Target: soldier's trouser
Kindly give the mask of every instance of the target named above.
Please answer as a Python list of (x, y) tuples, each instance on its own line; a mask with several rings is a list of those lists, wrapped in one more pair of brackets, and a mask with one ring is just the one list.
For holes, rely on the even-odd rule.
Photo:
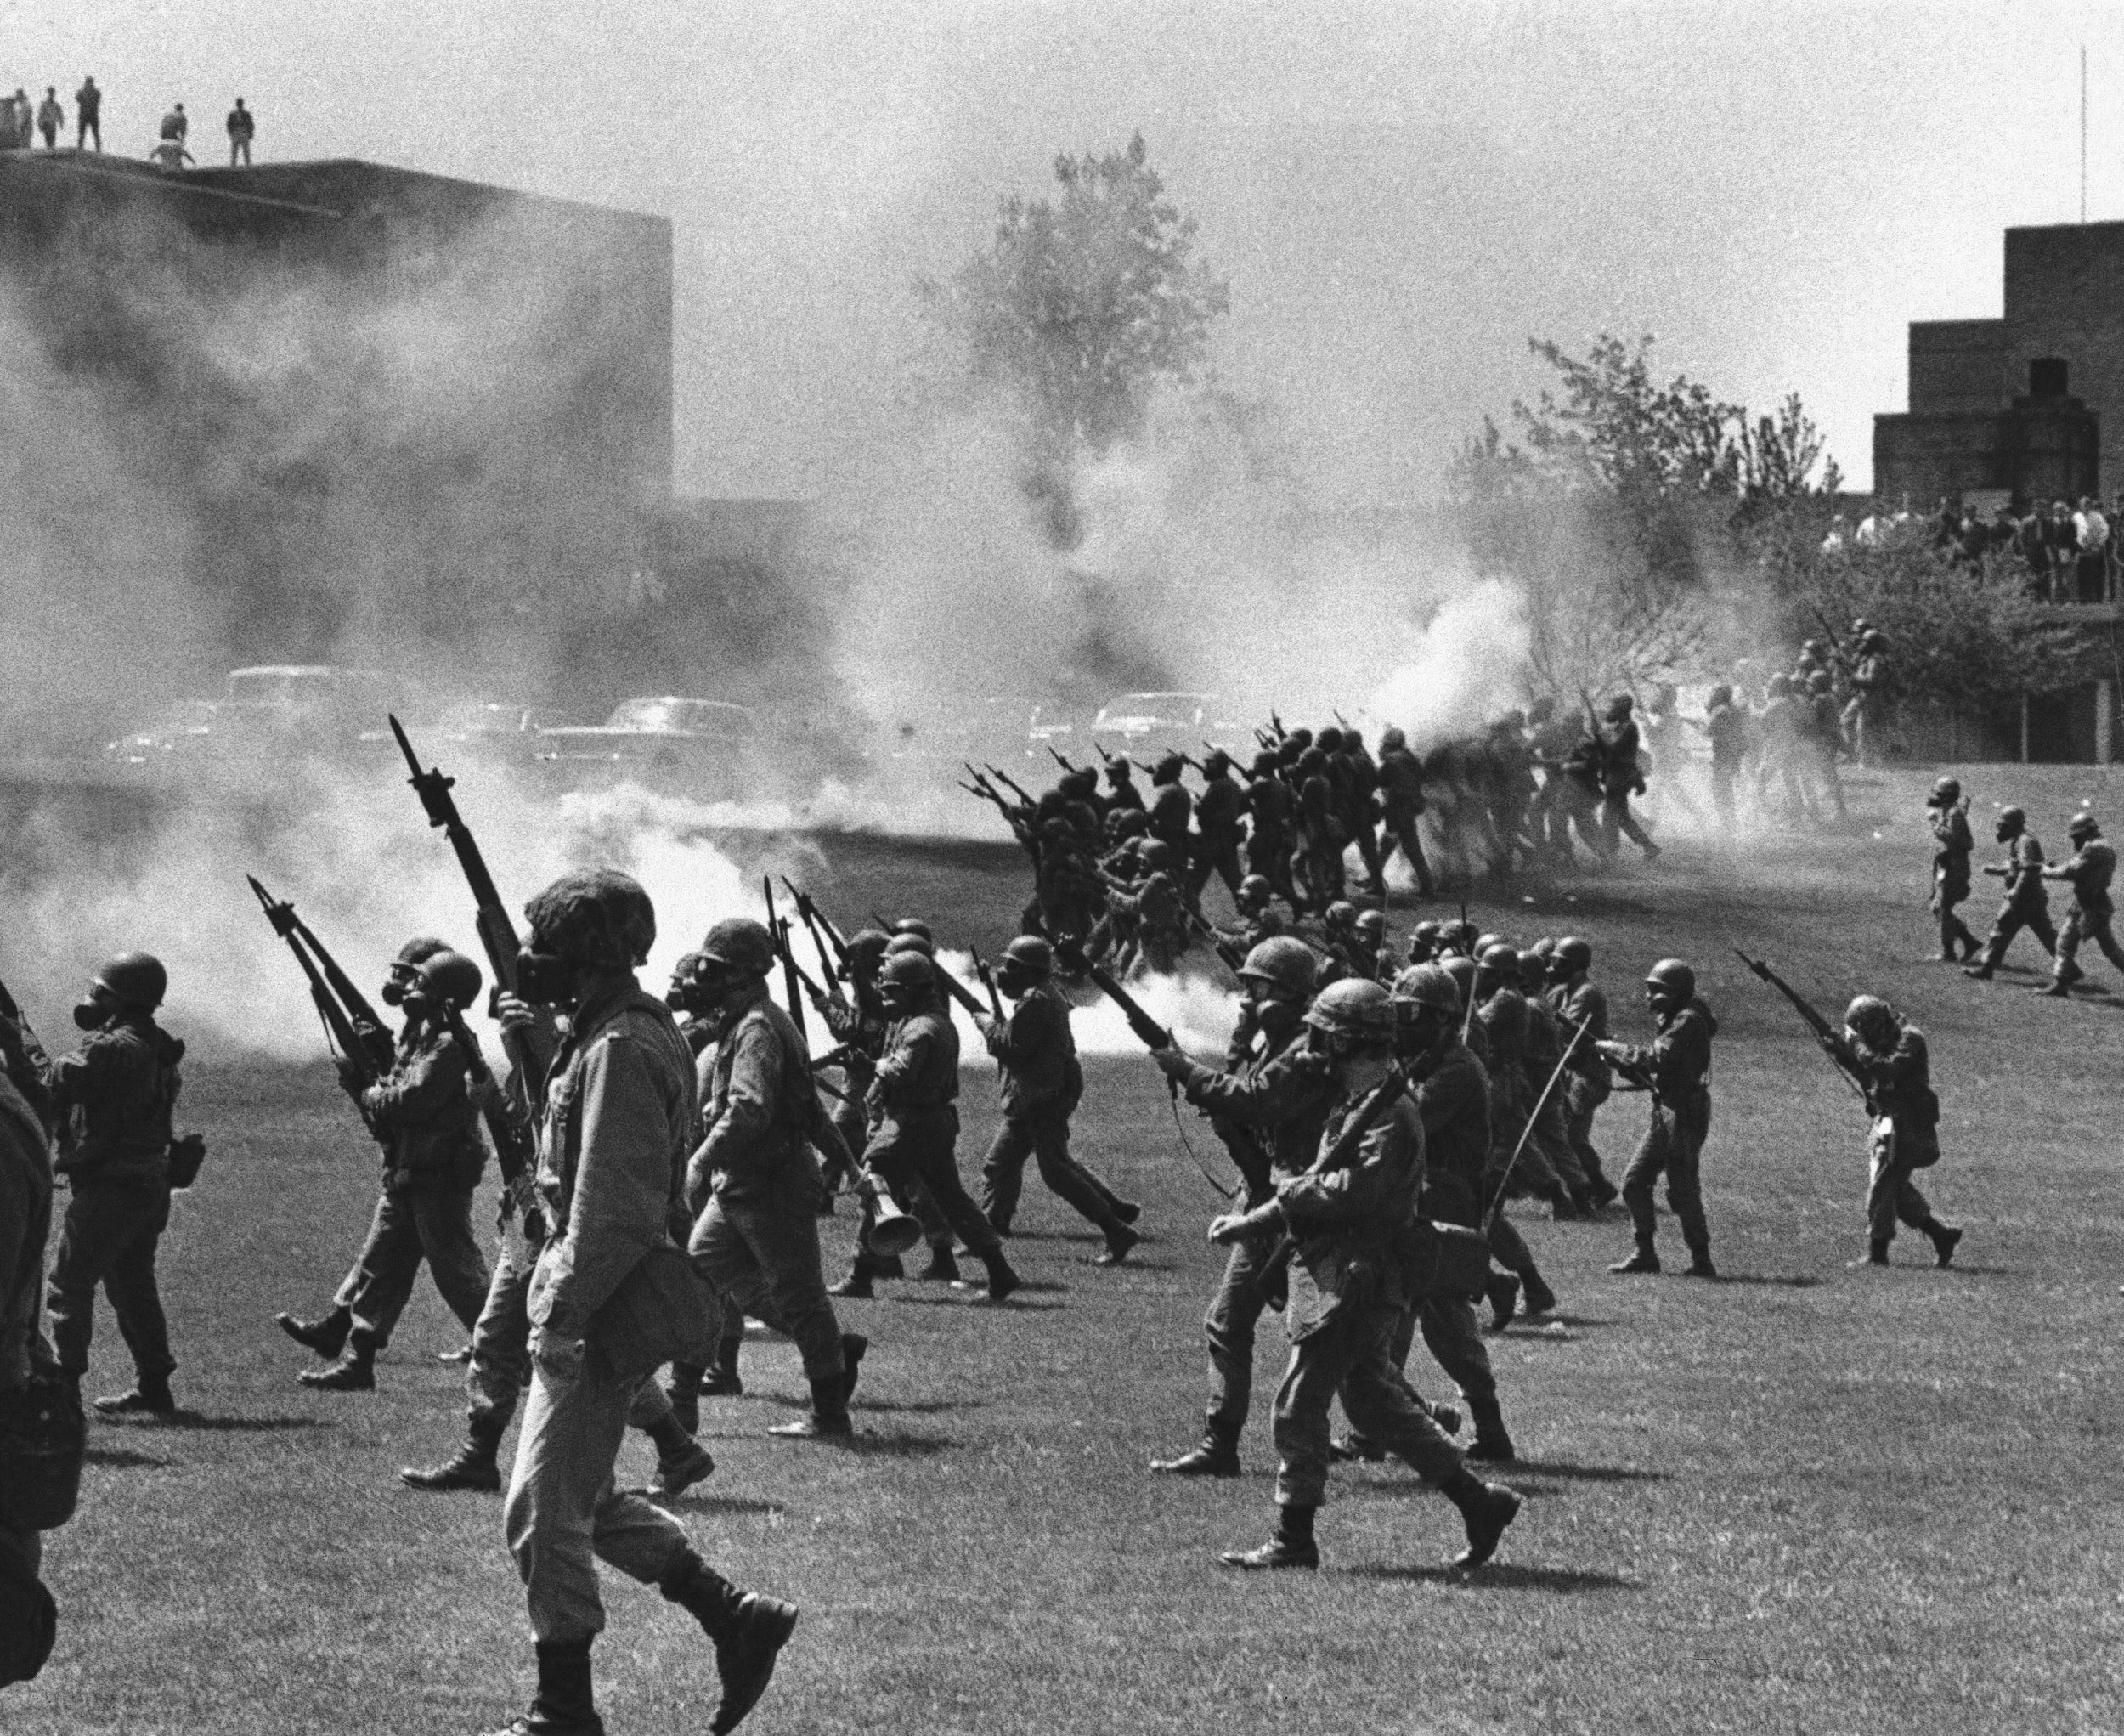
[(1598, 1086), (1579, 1073), (1568, 1074), (1562, 1087), (1565, 1134), (1583, 1172), (1597, 1190), (1607, 1180), (1600, 1157), (1590, 1134), (1602, 1095)]
[(19, 1530), (0, 1524), (0, 1598), (5, 1599), (5, 1631), (0, 1631), (0, 1687), (37, 1678), (48, 1661), (55, 1642), (58, 1623), (56, 1603), (39, 1578), (42, 1557), (42, 1533), (34, 1530)]
[(162, 1183), (77, 1182), (73, 1185), (49, 1281), (48, 1303), (52, 1342), (60, 1369), (76, 1378), (86, 1373), (93, 1325), (95, 1290), (102, 1285), (142, 1382), (166, 1380), (175, 1367), (156, 1281), (155, 1262), (160, 1236), (168, 1223), (170, 1191)]
[(1836, 748), (1834, 743), (1827, 741), (1813, 744), (1807, 766), (1818, 789), (1827, 796), (1836, 817), (1841, 819), (1847, 817), (1847, 809), (1836, 761)]
[(2059, 937), (2049, 919), (2046, 904), (2037, 904), (2024, 908), (2017, 908), (2010, 899), (2002, 904), (1978, 964), (1986, 971), (1997, 970), (2014, 938), (2025, 928), (2034, 936), (2048, 953), (2056, 953)]
[(1539, 1276), (1534, 1258), (1517, 1230), (1500, 1211), (1492, 1215), (1487, 1235), (1488, 1244), (1494, 1258), (1507, 1270), (1524, 1278)]
[[(925, 1241), (933, 1248), (950, 1248), (952, 1241), (951, 1230), (928, 1190), (918, 1183), (903, 1190), (887, 1185), (899, 1207), (914, 1216), (919, 1224)], [(850, 1153), (860, 1157), (868, 1144), (868, 1128), (859, 1092), (850, 1092), (858, 1100), (853, 1103), (838, 1103), (833, 1105), (833, 1119)], [(867, 1202), (862, 1213), (863, 1226), (867, 1231), (872, 1216)]]
[(1354, 1431), (1376, 1447), (1398, 1456), (1433, 1485), (1443, 1483), (1462, 1467), (1462, 1456), (1412, 1394), (1392, 1360), (1392, 1342), (1402, 1310), (1386, 1305), (1358, 1306), (1337, 1305), (1318, 1327), (1295, 1343), (1274, 1405), (1274, 1437), (1279, 1460), (1275, 1499), (1279, 1505), (1319, 1506), (1325, 1497), (1330, 1454), (1330, 1406), (1338, 1395)]
[(999, 1124), (984, 1165), (982, 1209), (992, 1224), (1008, 1224), (1017, 1211), (1026, 1158), (1033, 1157), (1044, 1184), (1089, 1222), (1108, 1233), (1125, 1227), (1115, 1210), (1111, 1196), (1069, 1152), (1069, 1117), (1060, 1114), (1048, 1114), (1022, 1119), (1007, 1117)]
[[(485, 1301), (472, 1334), (472, 1355), (466, 1375), (467, 1420), (475, 1426), (486, 1423), (498, 1438), (513, 1415), (529, 1372), (528, 1299), (531, 1273), (505, 1240), (498, 1252)], [(626, 1421), (646, 1433), (671, 1412), (669, 1400), (656, 1379), (643, 1380), (630, 1405)]]
[(1473, 1407), (1478, 1408), (1495, 1401), (1497, 1388), (1493, 1367), (1482, 1337), (1473, 1303), (1466, 1298), (1432, 1298), (1420, 1303), (1415, 1319), (1431, 1355)]
[(1630, 839), (1645, 851), (1649, 851), (1658, 847), (1636, 819), (1630, 806), (1630, 795), (1628, 791), (1613, 791), (1603, 794), (1601, 806), (1601, 822), (1610, 855), (1619, 849), (1618, 834)]
[(1566, 1123), (1562, 1098), (1563, 1086), (1560, 1082), (1534, 1122), (1531, 1147), (1537, 1149), (1568, 1192), (1574, 1196), (1590, 1191), (1592, 1181), (1580, 1162), (1575, 1146), (1570, 1141)]
[(424, 1257), (443, 1300), (470, 1332), (484, 1308), (490, 1275), (471, 1224), (472, 1189), (426, 1182), (399, 1191), (381, 1193), (364, 1247), (334, 1302), (353, 1312), (355, 1330), (379, 1349), (384, 1348), (410, 1295)]
[(1370, 817), (1353, 815), (1347, 823), (1366, 874), (1368, 885), (1376, 886), (1383, 884), (1383, 858), (1381, 851), (1376, 822)]
[[(1388, 812), (1385, 822), (1388, 836), (1408, 861), (1421, 892), (1428, 896), (1433, 890), (1432, 874), (1422, 847), (1417, 814), (1396, 809)], [(1391, 859), (1392, 851), (1390, 847), (1382, 856), (1381, 872)]]
[(965, 1191), (956, 1165), (954, 1149), (959, 1125), (956, 1107), (946, 1104), (932, 1108), (895, 1111), (878, 1127), (867, 1150), (865, 1162), (894, 1189), (916, 1180), (927, 1188), (952, 1231), (971, 1253), (980, 1258), (1001, 1252), (1001, 1242), (989, 1220)]
[(837, 1378), (845, 1374), (841, 1334), (822, 1275), (816, 1212), (808, 1207), (767, 1200), (726, 1202), (720, 1194), (712, 1198), (696, 1224), (688, 1245), (694, 1265), (722, 1304), (726, 1320), (733, 1327), (749, 1314), (797, 1343), (808, 1381)]
[(1189, 871), (1188, 890), (1190, 901), (1197, 904), (1212, 872), (1221, 878), (1235, 900), (1241, 875), (1237, 836), (1193, 840)]
[(1929, 906), (1939, 921), (1941, 958), (1952, 960), (1958, 945), (1967, 955), (1974, 955), (1980, 947), (1977, 940), (1957, 914), (1955, 907), (1968, 896), (1970, 889), (1965, 874), (1952, 877), (1935, 868), (1933, 894)]
[(1601, 823), (1601, 800), (1576, 783), (1567, 783), (1563, 796), (1567, 840), (1569, 828), (1575, 827), (1580, 842), (1603, 858), (1614, 856), (1618, 847)]
[(1641, 1249), (1652, 1249), (1657, 1229), (1653, 1189), (1663, 1172), (1665, 1175), (1668, 1204), (1680, 1222), (1685, 1243), (1693, 1256), (1708, 1253), (1709, 1237), (1699, 1186), (1700, 1150), (1708, 1134), (1709, 1107), (1707, 1100), (1699, 1114), (1681, 1114), (1655, 1100), (1646, 1134), (1626, 1169), (1622, 1190)]
[(2092, 938), (2112, 964), (2124, 970), (2124, 950), (2120, 948), (2112, 930), (2112, 918), (2109, 913), (2089, 913), (2076, 902), (2069, 911), (2055, 943), (2053, 975), (2059, 981), (2070, 981), (2078, 974), (2075, 962), (2079, 947), (2084, 939)]
[(640, 1496), (618, 1492), (613, 1471), (630, 1409), (643, 1381), (614, 1379), (593, 1352), (573, 1377), (558, 1381), (534, 1368), (504, 1511), (508, 1546), (525, 1584), (532, 1630), (539, 1643), (581, 1642), (602, 1631), (604, 1620), (593, 1554), (647, 1585), (658, 1582), (689, 1547), (685, 1531), (666, 1513)]
[(1204, 1320), (1210, 1370), (1208, 1416), (1213, 1424), (1227, 1428), (1235, 1439), (1249, 1415), (1257, 1326), (1266, 1308), (1258, 1281), (1271, 1249), (1268, 1239), (1249, 1237), (1233, 1244), (1220, 1281)]
[(1714, 809), (1720, 821), (1730, 823), (1736, 818), (1734, 787), (1736, 767), (1714, 761), (1710, 772)]
[(1938, 1227), (1929, 1202), (1912, 1179), (1913, 1166), (1895, 1155), (1895, 1142), (1877, 1125), (1869, 1146), (1870, 1168), (1867, 1209), (1871, 1241), (1884, 1244), (1893, 1240), (1898, 1220), (1918, 1230), (1928, 1231)]

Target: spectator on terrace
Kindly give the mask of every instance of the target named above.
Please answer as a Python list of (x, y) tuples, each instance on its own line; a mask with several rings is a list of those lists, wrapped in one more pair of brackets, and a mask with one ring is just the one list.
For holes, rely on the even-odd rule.
[(178, 171), (195, 161), (180, 140), (167, 138), (160, 141), (150, 154), (150, 159), (166, 171)]
[(2076, 599), (2082, 603), (2099, 603), (2106, 600), (2107, 552), (2110, 527), (2093, 496), (2082, 496), (2072, 520), (2076, 546)]
[(227, 117), (226, 128), (229, 141), (231, 167), (237, 167), (240, 160), (244, 167), (251, 163), (251, 143), (255, 132), (255, 118), (246, 106), (244, 99), (240, 96), (234, 99), (234, 106)]
[(47, 150), (56, 149), (57, 136), (63, 128), (65, 120), (64, 108), (56, 99), (55, 87), (48, 87), (45, 97), (37, 110), (36, 119)]
[(99, 118), (102, 93), (92, 76), (86, 76), (76, 95), (78, 121), (77, 148), (85, 148), (92, 135), (94, 139), (94, 150), (101, 151), (100, 124)]

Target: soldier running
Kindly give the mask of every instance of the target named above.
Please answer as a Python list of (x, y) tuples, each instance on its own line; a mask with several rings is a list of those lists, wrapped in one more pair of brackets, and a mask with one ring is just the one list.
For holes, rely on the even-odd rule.
[(1853, 999), (1846, 1011), (1842, 1038), (1833, 1042), (1832, 1054), (1861, 1081), (1873, 1122), (1869, 1143), (1868, 1253), (1859, 1264), (1885, 1267), (1898, 1219), (1926, 1235), (1933, 1243), (1938, 1268), (1947, 1269), (1964, 1232), (1940, 1222), (1912, 1179), (1912, 1171), (1937, 1162), (1939, 1103), (1929, 1085), (1928, 1049), (1923, 1032), (1878, 998), (1862, 995)]
[(1956, 908), (1971, 891), (1969, 862), (1974, 846), (1967, 821), (1967, 805), (1957, 780), (1949, 776), (1936, 779), (1926, 804), (1928, 823), (1936, 844), (1932, 866), (1933, 885), (1929, 907), (1939, 925), (1940, 962), (1950, 963), (1959, 961), (1965, 962), (1977, 955), (1980, 944), (1957, 914)]
[(2008, 860), (2003, 864), (1986, 866), (1985, 874), (2004, 879), (2003, 898), (1978, 963), (1964, 967), (1964, 974), (1977, 981), (1991, 980), (2015, 936), (2025, 927), (2053, 957), (2057, 950), (2057, 936), (2048, 913), (2048, 896), (2043, 885), (2044, 852), (2038, 840), (2027, 831), (2025, 811), (2016, 805), (2001, 810), (1995, 828), (1995, 841), (2008, 846)]
[(2076, 853), (2065, 862), (2044, 867), (2042, 877), (2070, 882), (2075, 900), (2056, 941), (2053, 980), (2039, 992), (2058, 998), (2068, 996), (2070, 986), (2084, 975), (2076, 962), (2082, 941), (2092, 937), (2111, 964), (2124, 971), (2124, 955), (2112, 931), (2113, 908), (2110, 888), (2116, 872), (2116, 857), (2091, 812), (2081, 811), (2069, 823), (2068, 834)]

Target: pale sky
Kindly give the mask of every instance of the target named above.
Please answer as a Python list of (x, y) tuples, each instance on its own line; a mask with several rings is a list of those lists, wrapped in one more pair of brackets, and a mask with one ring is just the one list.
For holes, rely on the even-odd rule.
[(952, 267), (984, 239), (1000, 195), (1042, 189), (1055, 152), (1116, 147), (1137, 127), (1233, 295), (1217, 359), (1234, 385), (1281, 403), (1320, 490), (1347, 498), (1428, 488), (1457, 438), (1539, 382), (1524, 350), (1533, 333), (1578, 347), (1601, 329), (1657, 333), (1664, 361), (1761, 410), (1799, 389), (1856, 486), (1870, 477), (1871, 415), (1905, 407), (1904, 324), (1997, 313), (2003, 227), (2073, 220), (2079, 212), (2079, 47), (2089, 48), (2090, 217), (2124, 218), (2124, 11), (2088, 4), (1544, 6), (1175, 3), (1003, 4), (992, 0), (794, 4), (312, 3), (158, 0), (158, 4), (9, 5), (0, 16), (0, 81), (70, 93), (88, 70), (104, 85), (106, 147), (144, 156), (168, 102), (186, 102), (196, 156), (215, 161), (230, 97), (249, 99), (261, 159), (360, 156), (671, 217), (678, 257), (677, 429), (681, 492), (809, 495), (829, 490), (890, 436), (914, 321), (907, 285)]

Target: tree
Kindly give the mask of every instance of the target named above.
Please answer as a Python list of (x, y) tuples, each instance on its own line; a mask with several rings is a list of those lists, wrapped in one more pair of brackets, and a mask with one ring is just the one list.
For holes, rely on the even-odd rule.
[(1040, 467), (1048, 470), (1083, 449), (1096, 453), (1138, 431), (1153, 392), (1161, 384), (1191, 384), (1202, 369), (1211, 325), (1229, 310), (1228, 287), (1192, 261), (1196, 224), (1167, 198), (1139, 133), (1124, 151), (1055, 160), (1056, 201), (1031, 201), (1014, 195), (1003, 201), (992, 242), (946, 284), (926, 280), (917, 286), (930, 312), (957, 339), (973, 380), (1013, 394), (1033, 422)]

